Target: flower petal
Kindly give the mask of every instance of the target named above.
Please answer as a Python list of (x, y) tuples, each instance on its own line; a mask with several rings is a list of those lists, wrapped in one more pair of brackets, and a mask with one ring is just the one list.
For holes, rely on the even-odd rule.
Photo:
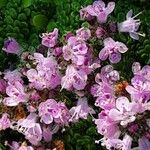
[(116, 63), (120, 62), (121, 58), (121, 54), (119, 53), (111, 53), (113, 54), (109, 55), (109, 59), (111, 63)]
[(108, 54), (106, 48), (104, 48), (100, 51), (99, 56), (99, 58), (104, 61), (105, 60), (108, 58)]
[(7, 106), (16, 106), (20, 103), (19, 102), (16, 98), (10, 97), (6, 97), (8, 98), (4, 98), (3, 103)]
[(131, 32), (130, 35), (130, 37), (136, 40), (139, 40), (139, 35), (135, 33)]
[(133, 10), (132, 9), (127, 13), (126, 18), (127, 19), (131, 18), (133, 14)]
[(106, 9), (107, 10), (107, 14), (113, 13), (111, 12), (114, 10), (115, 6), (115, 2), (109, 2)]
[(150, 150), (150, 144), (149, 140), (143, 137), (144, 138), (139, 139), (139, 150)]

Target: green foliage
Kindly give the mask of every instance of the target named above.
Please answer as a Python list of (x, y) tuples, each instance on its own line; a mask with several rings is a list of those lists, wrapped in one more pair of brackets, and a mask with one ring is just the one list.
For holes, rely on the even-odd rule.
[(73, 31), (81, 26), (81, 23), (84, 22), (80, 20), (79, 11), (82, 8), (80, 7), (84, 7), (92, 3), (92, 0), (74, 0), (76, 1), (68, 0), (55, 0), (56, 9), (56, 13), (54, 18), (49, 23), (47, 27), (48, 32), (49, 31), (52, 31), (54, 27), (54, 26), (58, 28), (59, 28), (61, 34), (67, 33), (65, 32), (67, 31)]
[(46, 26), (48, 22), (48, 18), (44, 15), (39, 14), (39, 15), (34, 16), (33, 19), (33, 25), (37, 27), (37, 28), (41, 28), (46, 27)]
[[(7, 59), (6, 54), (3, 53), (1, 49), (2, 49), (4, 42), (4, 40), (8, 38), (9, 37), (13, 37), (18, 41), (21, 46), (23, 50), (27, 50), (34, 51), (35, 49), (39, 44), (40, 43), (39, 34), (46, 31), (46, 27), (49, 21), (53, 17), (55, 9), (55, 5), (52, 0), (47, 1), (43, 0), (7, 0), (7, 3), (4, 5), (4, 0), (0, 0), (0, 8), (1, 12), (0, 17), (0, 30), (1, 34), (0, 39), (0, 57), (6, 59), (1, 59), (0, 68), (0, 70), (5, 69), (10, 66), (7, 64), (12, 64), (10, 59)], [(17, 58), (15, 62), (16, 63), (17, 62)]]
[(8, 0), (0, 0), (0, 8), (6, 5), (7, 1)]
[(32, 2), (32, 0), (23, 0), (23, 5), (24, 7), (28, 7), (31, 6)]
[(73, 124), (70, 128), (65, 131), (62, 138), (65, 140), (65, 149), (68, 150), (84, 150), (82, 149), (90, 150), (94, 150), (101, 149), (103, 148), (99, 145), (95, 144), (95, 140), (98, 139), (102, 138), (101, 137), (97, 132), (95, 126), (92, 122), (92, 120), (90, 117), (86, 120), (81, 120), (77, 123)]
[[(0, 50), (3, 46), (3, 42), (8, 36), (16, 38), (24, 49), (27, 50), (34, 51), (36, 46), (39, 44), (39, 33), (47, 31), (52, 31), (54, 27), (59, 29), (61, 35), (65, 34), (68, 31), (73, 31), (78, 28), (82, 26), (89, 27), (88, 22), (80, 20), (79, 11), (81, 8), (81, 6), (86, 6), (92, 3), (92, 0), (53, 0), (55, 1), (49, 0), (0, 0), (0, 8), (1, 12), (0, 17)], [(135, 41), (129, 37), (129, 33), (119, 33), (111, 36), (117, 40), (123, 42), (128, 45), (129, 51), (123, 55), (122, 60), (119, 64), (115, 65), (118, 70), (121, 70), (123, 76), (128, 80), (131, 76), (131, 66), (134, 61), (139, 61), (143, 65), (150, 64), (150, 13), (150, 5), (149, 0), (116, 0), (116, 6), (115, 10), (110, 19), (115, 22), (120, 22), (125, 20), (126, 13), (131, 9), (133, 9), (135, 16), (138, 12), (143, 11), (143, 12), (139, 17), (142, 23), (139, 31), (146, 34), (146, 37), (141, 37), (139, 41)], [(56, 136), (65, 140), (66, 150), (92, 150), (103, 149), (94, 143), (94, 139), (100, 139), (101, 137), (96, 131), (95, 126), (90, 118), (87, 120), (83, 120), (73, 125), (62, 135), (56, 135)], [(4, 52), (0, 52), (0, 70), (3, 68), (8, 68), (11, 64), (15, 64), (18, 62), (18, 58), (12, 55), (8, 55)], [(67, 101), (67, 105), (72, 106), (74, 102), (74, 97), (69, 98), (71, 97), (63, 91), (60, 93), (61, 97)], [(0, 140), (5, 141), (0, 136)], [(4, 148), (0, 145), (0, 150)], [(64, 93), (66, 94), (62, 95)]]
[(123, 55), (122, 60), (119, 64), (115, 65), (116, 68), (122, 72), (122, 75), (126, 78), (124, 79), (128, 79), (130, 78), (132, 74), (129, 70), (134, 62), (137, 61), (141, 63), (143, 65), (150, 64), (150, 28), (149, 30), (150, 22), (150, 13), (149, 6), (150, 8), (150, 3), (146, 3), (146, 0), (145, 1), (135, 0), (132, 1), (128, 0), (123, 2), (122, 0), (118, 0), (116, 3), (116, 7), (114, 13), (110, 18), (112, 21), (116, 22), (120, 22), (124, 21), (127, 13), (130, 9), (133, 9), (133, 14), (135, 15), (142, 11), (142, 12), (143, 13), (136, 18), (140, 18), (141, 22), (141, 27), (140, 25), (139, 33), (145, 33), (145, 37), (139, 37), (141, 38), (137, 41), (131, 39), (128, 33), (123, 33), (115, 34), (115, 39), (122, 42), (126, 44), (129, 49), (128, 52)]

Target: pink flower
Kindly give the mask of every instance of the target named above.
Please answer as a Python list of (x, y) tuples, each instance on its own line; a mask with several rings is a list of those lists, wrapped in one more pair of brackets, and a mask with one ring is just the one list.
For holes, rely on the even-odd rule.
[(16, 150), (34, 150), (33, 147), (29, 146), (23, 146), (19, 147), (20, 148)]
[(65, 35), (65, 39), (67, 42), (69, 38), (75, 35), (71, 32), (69, 32)]
[(10, 116), (6, 113), (3, 113), (1, 118), (0, 119), (0, 131), (3, 130), (4, 130), (10, 127), (11, 123), (9, 117)]
[(53, 99), (49, 99), (44, 102), (40, 103), (39, 107), (38, 111), (39, 109), (39, 116), (41, 117), (41, 121), (45, 123), (46, 124), (51, 124), (53, 121), (53, 117), (58, 115), (59, 111), (58, 109), (57, 102)]
[(17, 70), (12, 70), (14, 71), (8, 71), (3, 74), (5, 74), (4, 77), (5, 80), (9, 82), (8, 83), (13, 85), (16, 81), (21, 82), (19, 83), (23, 83), (23, 80), (20, 78), (22, 77), (21, 73)]
[(147, 139), (143, 137), (139, 139), (139, 150), (149, 150), (150, 148), (150, 141)]
[(139, 35), (141, 36), (145, 36), (145, 34), (141, 34), (137, 32), (138, 29), (140, 25), (141, 24), (140, 19), (135, 19), (140, 13), (141, 15), (141, 12), (136, 15), (132, 17), (131, 17), (133, 13), (133, 11), (131, 10), (127, 13), (126, 17), (127, 21), (126, 19), (124, 22), (120, 23), (118, 23), (118, 28), (119, 32), (129, 32), (131, 38), (136, 39), (134, 40), (138, 40), (139, 39)]
[(88, 40), (91, 36), (91, 31), (87, 28), (81, 27), (83, 28), (78, 29), (76, 32), (76, 36), (79, 37), (84, 40)]
[(135, 103), (129, 102), (128, 98), (127, 98), (123, 96), (121, 97), (119, 97), (116, 101), (116, 108), (111, 109), (109, 112), (109, 116), (113, 121), (120, 122), (121, 125), (126, 125), (131, 122), (135, 121), (136, 117), (135, 116), (136, 114), (142, 111), (141, 109), (140, 111), (140, 107), (138, 107), (139, 105)]
[(31, 69), (27, 71), (27, 76), (30, 82), (31, 82), (31, 86), (39, 90), (42, 90), (46, 88), (50, 88), (53, 89), (57, 87), (60, 83), (61, 77), (58, 69), (58, 65), (56, 61), (53, 56), (45, 57), (42, 54), (36, 53), (35, 52), (34, 57), (35, 61), (37, 65), (35, 69)]
[(6, 81), (4, 79), (0, 79), (0, 91), (1, 93), (5, 93), (7, 85)]
[(128, 135), (126, 134), (123, 139), (124, 140), (116, 139), (110, 139), (109, 141), (111, 146), (115, 148), (115, 149), (126, 150), (131, 150), (132, 140), (132, 138)]
[(8, 38), (4, 43), (3, 51), (7, 52), (8, 53), (15, 54), (19, 54), (20, 52), (20, 47), (17, 41), (13, 38)]
[(92, 108), (88, 106), (87, 100), (84, 96), (84, 98), (80, 98), (77, 103), (77, 106), (72, 107), (70, 110), (71, 118), (70, 117), (70, 122), (76, 122), (80, 119), (79, 118), (83, 119), (87, 119), (88, 115), (91, 114), (95, 114), (95, 112)]
[(59, 124), (63, 125), (67, 125), (68, 124), (69, 116), (70, 118), (69, 113), (69, 112), (67, 108), (64, 103), (58, 102), (58, 103), (53, 99), (50, 99), (46, 100), (47, 101), (41, 103), (39, 106), (39, 115), (41, 118), (41, 122), (44, 122), (46, 124), (51, 124), (53, 121)]
[(112, 38), (106, 38), (104, 41), (104, 48), (100, 51), (99, 56), (100, 59), (104, 61), (105, 60), (109, 57), (110, 62), (113, 63), (118, 63), (121, 59), (121, 54), (119, 53), (125, 53), (128, 49), (125, 44), (122, 43), (117, 41), (116, 43)]
[(114, 70), (113, 66), (109, 65), (107, 65), (102, 68), (101, 69), (101, 73), (96, 75), (95, 80), (99, 80), (97, 78), (98, 75), (102, 81), (107, 83), (111, 84), (115, 82), (120, 80), (120, 76), (118, 71)]
[(62, 53), (62, 47), (57, 47), (53, 49), (52, 54), (57, 57), (59, 57)]
[(68, 43), (67, 45), (63, 47), (63, 55), (64, 59), (68, 61), (71, 60), (72, 60), (73, 63), (77, 65), (83, 65), (86, 59), (86, 55), (88, 51), (88, 48), (84, 40), (80, 38), (76, 37), (71, 37), (68, 39)]
[(73, 65), (69, 65), (68, 67), (67, 65), (66, 73), (64, 77), (62, 77), (61, 83), (62, 89), (64, 88), (68, 90), (71, 90), (73, 88), (79, 90), (81, 90), (85, 88), (87, 79), (87, 75), (85, 71), (84, 70), (75, 68)]
[(139, 62), (134, 62), (132, 66), (132, 71), (135, 75), (136, 74), (141, 71), (141, 66)]
[(42, 39), (42, 45), (46, 46), (46, 47), (50, 48), (54, 47), (57, 43), (58, 35), (58, 30), (56, 27), (53, 32), (47, 33), (43, 33), (41, 37)]
[(98, 17), (97, 18), (98, 22), (101, 23), (105, 23), (107, 20), (109, 14), (113, 12), (111, 11), (113, 11), (115, 7), (115, 3), (113, 2), (109, 2), (107, 6), (108, 7), (106, 7), (104, 2), (101, 0), (97, 0), (99, 1), (95, 1), (91, 6), (90, 4), (87, 8), (87, 12), (92, 16)]
[(85, 19), (89, 21), (93, 19), (94, 17), (89, 14), (88, 11), (87, 6), (86, 8), (82, 8), (80, 11), (80, 19), (83, 20)]
[(41, 90), (45, 88), (46, 88), (46, 84), (47, 82), (44, 77), (43, 74), (44, 76), (44, 72), (42, 72), (42, 69), (39, 73), (38, 71), (34, 69), (31, 69), (27, 71), (27, 76), (29, 80), (30, 83), (31, 81), (31, 85), (36, 89)]
[(115, 100), (115, 96), (113, 91), (113, 87), (111, 85), (104, 82), (99, 82), (99, 83), (92, 86), (91, 90), (91, 94), (95, 97), (97, 97), (97, 98), (95, 102), (95, 106), (100, 107), (104, 109), (108, 109), (108, 110), (114, 107), (115, 103), (114, 104)]
[(108, 116), (107, 115), (106, 113), (104, 117), (102, 117), (102, 113), (105, 113), (102, 111), (99, 115), (99, 119), (96, 119), (95, 121), (96, 127), (98, 131), (98, 133), (99, 133), (105, 137), (108, 138), (115, 138), (119, 137), (120, 133), (118, 125), (114, 122), (110, 120)]
[(126, 88), (127, 92), (131, 94), (131, 98), (135, 101), (143, 102), (142, 101), (144, 100), (145, 101), (149, 100), (150, 96), (150, 81), (146, 80), (143, 76), (138, 76), (138, 75), (134, 77), (133, 77), (131, 81), (131, 84), (133, 85), (128, 85)]
[(134, 62), (132, 66), (132, 71), (134, 74), (135, 75), (142, 76), (145, 80), (150, 81), (150, 66), (148, 65), (146, 65), (142, 68), (140, 64), (141, 63), (135, 62)]
[(119, 74), (116, 70), (115, 71), (111, 65), (107, 65), (105, 66), (101, 69), (101, 73), (98, 73), (95, 78), (95, 80), (97, 84), (94, 84), (91, 89), (91, 93), (94, 97), (98, 97), (97, 98), (95, 102), (95, 106), (97, 106), (107, 110), (109, 110), (115, 106), (115, 96), (116, 98), (114, 91), (114, 87), (113, 83), (119, 80), (120, 78)]
[(131, 85), (128, 85), (126, 88), (127, 92), (131, 94), (131, 98), (135, 101), (142, 102), (148, 101), (150, 97), (150, 66), (148, 65), (147, 65), (142, 68), (141, 67), (140, 63), (136, 62), (132, 64), (132, 70), (135, 76), (133, 77), (131, 81)]
[(41, 127), (39, 123), (36, 123), (37, 117), (38, 116), (34, 113), (32, 113), (28, 115), (26, 119), (21, 119), (17, 121), (19, 122), (14, 123), (14, 125), (12, 124), (11, 128), (16, 130), (21, 133), (24, 134), (26, 139), (29, 140), (30, 143), (34, 145), (38, 145), (41, 140), (42, 140), (42, 132)]
[(105, 36), (106, 32), (102, 27), (98, 27), (96, 30), (96, 36), (97, 38), (101, 38)]
[[(13, 140), (11, 147), (10, 145), (11, 150), (34, 150), (33, 147), (24, 145), (24, 144), (23, 142), (21, 146), (20, 147), (19, 143), (18, 143), (14, 141)], [(25, 144), (26, 144), (26, 143), (25, 142)]]
[(53, 139), (52, 138), (53, 132), (48, 128), (50, 127), (44, 127), (43, 130), (43, 134), (42, 132), (44, 140), (44, 141), (49, 142)]
[(16, 106), (21, 102), (25, 102), (27, 101), (27, 97), (28, 97), (26, 93), (25, 92), (24, 86), (19, 82), (18, 81), (13, 84), (15, 85), (11, 85), (11, 83), (6, 89), (6, 93), (9, 97), (4, 98), (3, 103), (8, 106)]

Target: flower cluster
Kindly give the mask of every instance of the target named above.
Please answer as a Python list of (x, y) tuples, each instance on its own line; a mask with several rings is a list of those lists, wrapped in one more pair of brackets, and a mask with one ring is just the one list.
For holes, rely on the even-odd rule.
[[(14, 150), (39, 150), (52, 149), (51, 144), (48, 145), (52, 139), (54, 134), (76, 122), (82, 119), (92, 118), (96, 124), (98, 133), (104, 136), (100, 141), (107, 149), (131, 150), (134, 146), (131, 141), (139, 142), (139, 149), (149, 150), (149, 140), (150, 136), (149, 131), (150, 123), (150, 119), (148, 114), (150, 109), (150, 66), (141, 67), (139, 63), (135, 62), (132, 69), (134, 76), (130, 83), (126, 81), (122, 81), (122, 77), (113, 65), (120, 62), (125, 52), (131, 50), (123, 43), (115, 40), (110, 36), (117, 30), (120, 32), (128, 32), (132, 38), (137, 39), (139, 34), (137, 31), (140, 24), (140, 20), (135, 20), (136, 16), (132, 18), (132, 11), (128, 12), (126, 21), (117, 24), (118, 28), (112, 24), (106, 27), (104, 23), (108, 23), (109, 16), (113, 11), (115, 7), (115, 2), (110, 2), (106, 5), (102, 0), (97, 0), (93, 4), (79, 10), (81, 19), (89, 21), (89, 27), (82, 27), (78, 29), (74, 33), (70, 32), (65, 35), (59, 41), (59, 30), (55, 28), (53, 32), (43, 33), (41, 37), (42, 39), (41, 45), (45, 47), (45, 52), (38, 50), (32, 54), (26, 52), (22, 53), (21, 58), (22, 63), (20, 68), (13, 70), (6, 70), (0, 74), (0, 86), (1, 106), (2, 106), (0, 122), (0, 131), (10, 129), (15, 130), (24, 135), (25, 139), (19, 142), (11, 141), (4, 143)], [(4, 44), (3, 50), (8, 53), (21, 55), (21, 52), (21, 47), (14, 38), (9, 38)], [(95, 106), (99, 108), (100, 112), (98, 115), (98, 119), (94, 118), (97, 112), (87, 103), (90, 101), (91, 94), (95, 100)], [(68, 105), (67, 98), (71, 100), (74, 105)], [(104, 62), (109, 59), (108, 63), (104, 66)]]
[[(111, 67), (106, 66), (104, 69), (108, 68), (109, 70), (105, 75), (110, 82), (109, 83), (103, 79), (103, 73), (100, 77), (100, 82), (92, 87), (91, 93), (92, 91), (93, 96), (98, 97), (96, 101), (95, 105), (103, 109), (99, 114), (98, 119), (95, 119), (95, 123), (97, 126), (98, 133), (103, 134), (104, 138), (100, 140), (103, 146), (106, 146), (107, 149), (111, 149), (111, 148), (127, 150), (132, 149), (132, 143), (133, 139), (137, 138), (144, 143), (144, 139), (149, 138), (149, 119), (148, 115), (150, 108), (149, 96), (150, 92), (150, 81), (148, 77), (150, 74), (150, 66), (145, 66), (141, 69), (140, 63), (134, 63), (132, 68), (134, 76), (131, 80), (131, 85), (126, 83), (123, 93), (118, 95), (115, 90), (117, 82), (116, 82), (119, 78), (118, 73), (112, 73)], [(111, 77), (110, 79), (110, 74), (115, 76), (113, 82)], [(139, 150), (140, 148), (140, 141), (139, 143)]]
[(49, 56), (45, 58), (42, 54), (38, 53), (34, 53), (34, 57), (31, 59), (33, 59), (36, 66), (36, 69), (35, 67), (30, 69), (26, 72), (26, 74), (29, 80), (30, 83), (31, 81), (31, 85), (29, 86), (34, 86), (33, 87), (38, 90), (42, 90), (46, 88), (50, 88), (53, 89), (59, 85), (61, 80), (61, 77), (58, 69), (58, 65), (54, 57), (53, 56)]

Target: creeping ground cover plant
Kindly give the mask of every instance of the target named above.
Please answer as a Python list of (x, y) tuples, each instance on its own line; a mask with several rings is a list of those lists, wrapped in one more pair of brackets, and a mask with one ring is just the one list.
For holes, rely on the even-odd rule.
[[(67, 129), (76, 124), (82, 120), (88, 120), (90, 117), (99, 135), (99, 139), (93, 139), (95, 145), (99, 145), (99, 148), (111, 150), (149, 150), (150, 148), (150, 83), (150, 65), (144, 66), (138, 62), (133, 62), (132, 67), (128, 68), (132, 75), (131, 79), (126, 79), (117, 68), (116, 65), (122, 61), (126, 53), (133, 50), (124, 43), (113, 37), (113, 35), (126, 32), (132, 39), (132, 43), (145, 37), (144, 33), (140, 32), (140, 26), (141, 22), (138, 16), (143, 12), (140, 12), (136, 15), (132, 9), (128, 11), (125, 21), (121, 22), (111, 22), (110, 18), (115, 8), (115, 2), (111, 2), (105, 3), (101, 0), (97, 0), (87, 7), (82, 7), (79, 13), (81, 20), (87, 20), (83, 26), (73, 32), (69, 32), (61, 37), (59, 33), (59, 29), (55, 28), (51, 32), (43, 33), (39, 36), (41, 39), (41, 48), (37, 48), (36, 52), (23, 52), (21, 47), (15, 38), (10, 37), (4, 42), (3, 51), (10, 55), (17, 55), (20, 59), (20, 64), (18, 68), (9, 68), (0, 73), (0, 94), (1, 98), (0, 105), (0, 132), (17, 132), (20, 136), (19, 140), (11, 139), (6, 139), (2, 141), (3, 149), (18, 150), (47, 150), (45, 149), (62, 150), (67, 149), (61, 140), (59, 148), (57, 142), (53, 142), (54, 138), (59, 135), (63, 135)], [(72, 101), (73, 105), (68, 102), (68, 99)], [(81, 145), (80, 149), (84, 149)], [(90, 150), (95, 149), (91, 147)]]

